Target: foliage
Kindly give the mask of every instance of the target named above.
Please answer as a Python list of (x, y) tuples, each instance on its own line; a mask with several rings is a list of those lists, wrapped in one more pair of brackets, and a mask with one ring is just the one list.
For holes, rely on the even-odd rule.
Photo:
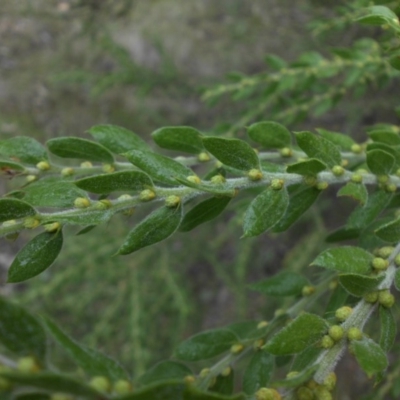
[[(158, 364), (131, 383), (129, 373), (116, 361), (96, 350), (79, 344), (48, 318), (34, 316), (23, 308), (2, 298), (0, 304), (0, 339), (3, 349), (0, 388), (8, 399), (68, 399), (72, 398), (115, 399), (257, 399), (331, 399), (336, 383), (335, 366), (347, 349), (354, 356), (362, 370), (377, 383), (389, 382), (377, 389), (381, 399), (389, 392), (397, 394), (393, 376), (385, 373), (390, 364), (387, 355), (396, 341), (396, 320), (391, 312), (396, 299), (390, 289), (399, 287), (400, 237), (397, 190), (400, 184), (400, 129), (394, 125), (378, 124), (368, 130), (368, 139), (361, 144), (341, 133), (318, 129), (318, 134), (306, 131), (292, 133), (281, 123), (269, 120), (253, 123), (247, 128), (249, 140), (209, 135), (185, 126), (159, 128), (151, 136), (160, 148), (186, 154), (174, 158), (157, 152), (132, 131), (114, 125), (96, 125), (88, 131), (94, 140), (70, 136), (47, 140), (45, 147), (35, 140), (24, 136), (0, 141), (1, 170), (21, 183), (19, 187), (0, 199), (0, 235), (14, 240), (22, 232), (40, 230), (19, 252), (9, 268), (8, 283), (21, 282), (35, 277), (50, 268), (62, 250), (64, 233), (75, 229), (83, 239), (98, 225), (113, 224), (116, 218), (134, 215), (139, 208), (149, 213), (136, 224), (115, 250), (115, 255), (128, 255), (168, 239), (179, 232), (187, 232), (217, 217), (227, 209), (242, 216), (243, 240), (266, 233), (287, 231), (311, 206), (329, 186), (339, 186), (338, 196), (352, 197), (358, 204), (343, 227), (327, 236), (327, 242), (352, 241), (346, 245), (325, 249), (310, 264), (321, 271), (311, 278), (305, 271), (282, 271), (269, 279), (250, 285), (249, 289), (287, 300), (269, 321), (257, 320), (237, 323), (196, 334), (177, 345), (171, 359)], [(250, 87), (269, 96), (276, 92), (278, 101), (271, 107), (272, 118), (283, 120), (276, 111), (297, 117), (316, 106), (324, 113), (350, 88), (358, 89), (371, 82), (382, 83), (396, 77), (398, 68), (400, 26), (396, 10), (379, 4), (360, 9), (356, 8), (356, 22), (386, 28), (387, 34), (375, 41), (364, 39), (353, 47), (336, 51), (332, 62), (315, 53), (303, 56), (287, 69), (281, 60), (273, 59), (279, 72), (241, 80), (236, 86), (221, 86), (209, 96)], [(65, 350), (79, 369), (72, 374), (53, 367), (48, 346), (49, 338)], [(266, 104), (256, 96), (254, 102), (260, 105), (241, 125), (253, 119)], [(370, 321), (380, 328), (375, 330), (366, 323)], [(295, 110), (289, 108), (289, 97), (295, 105)], [(335, 82), (334, 77), (344, 77), (342, 83)], [(399, 367), (394, 362), (392, 366), (396, 374)]]

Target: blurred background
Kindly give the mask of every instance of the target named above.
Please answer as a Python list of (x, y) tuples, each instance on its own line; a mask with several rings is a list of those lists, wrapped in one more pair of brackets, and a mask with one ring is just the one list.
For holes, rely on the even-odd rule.
[[(317, 0), (196, 0), (2, 0), (0, 23), (0, 139), (6, 139), (18, 135), (32, 136), (42, 142), (54, 137), (71, 135), (85, 137), (85, 131), (95, 124), (106, 123), (121, 125), (149, 140), (152, 130), (167, 125), (189, 125), (208, 133), (224, 134), (246, 106), (246, 100), (225, 98), (213, 107), (201, 100), (204, 89), (225, 81), (226, 75), (235, 71), (251, 75), (265, 70), (266, 54), (275, 54), (290, 62), (307, 50), (323, 51), (329, 46), (346, 46), (363, 35), (357, 27), (314, 37), (307, 25), (316, 18), (331, 18), (339, 1)], [(169, 240), (130, 256), (110, 258), (136, 220), (127, 221), (116, 217), (110, 225), (103, 226), (84, 236), (68, 235), (60, 258), (47, 272), (21, 285), (1, 285), (0, 293), (29, 306), (29, 310), (52, 316), (70, 335), (88, 345), (99, 348), (118, 359), (137, 376), (156, 362), (169, 356), (177, 342), (201, 330), (218, 327), (235, 321), (270, 318), (278, 302), (246, 290), (246, 284), (266, 277), (283, 268), (301, 269), (325, 247), (323, 240), (328, 228), (337, 227), (345, 215), (331, 214), (330, 207), (332, 193), (327, 192), (316, 207), (289, 231), (276, 237), (271, 235), (249, 240), (240, 240), (240, 215), (229, 211), (217, 221), (201, 226), (187, 235), (178, 234)], [(378, 121), (395, 122), (393, 89), (380, 91), (372, 88), (359, 99), (345, 98), (339, 106), (318, 118), (309, 117), (289, 127), (297, 131), (320, 126), (362, 137), (362, 127)], [(25, 241), (23, 237), (14, 242), (0, 242), (0, 261), (3, 283), (6, 269)], [(0, 182), (0, 194), (6, 193), (8, 182), (4, 178)], [(341, 209), (349, 208), (351, 200), (339, 199)], [(56, 354), (60, 362), (68, 366), (63, 354)]]

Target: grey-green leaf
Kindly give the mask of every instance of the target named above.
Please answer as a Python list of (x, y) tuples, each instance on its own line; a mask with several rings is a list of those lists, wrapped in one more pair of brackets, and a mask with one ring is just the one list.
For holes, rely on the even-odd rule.
[(339, 275), (339, 281), (342, 286), (353, 296), (360, 297), (376, 288), (381, 281), (382, 281), (383, 277), (378, 277), (361, 275), (352, 273), (346, 274)]
[(380, 328), (380, 337), (379, 344), (383, 350), (383, 351), (388, 352), (392, 347), (395, 341), (397, 330), (397, 325), (391, 309), (389, 309), (383, 306), (379, 306)]
[(357, 22), (364, 24), (371, 25), (375, 25), (379, 26), (387, 24), (394, 24), (398, 25), (399, 21), (396, 14), (391, 10), (387, 6), (378, 5), (372, 6), (367, 8), (366, 14), (356, 19)]
[(29, 164), (36, 164), (41, 161), (49, 159), (47, 153), (45, 149), (39, 142), (32, 138), (23, 136), (19, 136), (9, 139), (0, 141), (0, 155), (7, 157), (15, 161), (25, 162)]
[(307, 176), (314, 176), (318, 174), (320, 172), (327, 169), (327, 167), (324, 163), (317, 159), (313, 158), (306, 160), (295, 163), (287, 166), (286, 171), (289, 173), (293, 173), (302, 175)]
[(285, 127), (277, 122), (271, 121), (264, 121), (252, 124), (248, 129), (248, 134), (250, 138), (256, 142), (261, 144), (264, 148), (281, 148), (286, 147), (291, 145), (291, 134), (289, 130)]
[(9, 198), (2, 198), (0, 201), (0, 222), (8, 221), (10, 220), (22, 218), (29, 216), (35, 215), (36, 213), (35, 209), (29, 204), (23, 201), (17, 199)]
[(3, 173), (7, 171), (18, 171), (18, 172), (26, 170), (25, 169), (25, 167), (21, 164), (15, 162), (4, 160), (0, 160), (0, 168), (3, 172)]
[(76, 137), (61, 137), (59, 138), (50, 139), (46, 144), (51, 153), (63, 158), (79, 159), (96, 162), (114, 163), (114, 158), (108, 149), (101, 145), (92, 141)]
[(382, 150), (377, 149), (373, 150), (367, 151), (367, 156), (366, 160), (368, 167), (373, 174), (380, 175), (387, 175), (391, 173), (395, 165), (395, 161), (394, 157), (390, 154)]
[(25, 309), (18, 305), (8, 301), (0, 297), (0, 342), (9, 350), (19, 356), (35, 356), (41, 363), (45, 363), (46, 353), (46, 335), (44, 329), (40, 323), (29, 313)]
[(400, 239), (400, 218), (398, 218), (393, 221), (386, 224), (378, 228), (375, 232), (376, 235), (381, 239), (388, 242), (395, 243), (399, 241)]
[(340, 165), (341, 161), (341, 155), (339, 150), (337, 146), (330, 141), (320, 136), (318, 136), (307, 131), (295, 133), (296, 139), (299, 146), (310, 158), (315, 158), (319, 160), (325, 164), (329, 167), (332, 167), (336, 165)]
[(133, 149), (142, 150), (150, 150), (150, 149), (146, 142), (137, 135), (131, 131), (125, 128), (113, 125), (96, 125), (89, 129), (88, 132), (90, 134), (102, 145), (109, 150), (114, 153), (119, 154), (126, 152)]
[(246, 171), (253, 169), (260, 169), (260, 162), (258, 157), (254, 150), (247, 142), (237, 139), (213, 137), (202, 137), (204, 147), (208, 151), (224, 164), (228, 166), (239, 170)]
[(203, 143), (201, 139), (201, 133), (195, 129), (191, 127), (181, 126), (175, 127), (164, 127), (157, 130), (152, 133), (152, 137), (156, 144), (161, 147), (166, 149), (179, 151), (193, 154), (197, 154), (203, 151), (204, 147)]
[(311, 264), (339, 272), (344, 273), (352, 273), (366, 275), (372, 271), (371, 263), (373, 258), (373, 255), (361, 248), (352, 246), (344, 246), (342, 247), (334, 248), (323, 251)]
[(339, 190), (337, 194), (338, 197), (342, 196), (346, 196), (350, 197), (359, 202), (362, 204), (366, 203), (368, 199), (368, 193), (366, 187), (361, 183), (348, 182), (348, 183)]
[(319, 128), (315, 130), (324, 138), (335, 144), (337, 146), (343, 150), (351, 150), (352, 145), (356, 143), (355, 142), (350, 136), (340, 133), (329, 131), (325, 129)]
[(314, 344), (319, 340), (327, 330), (327, 322), (315, 314), (303, 313), (271, 338), (264, 347), (269, 353), (276, 355), (286, 355), (299, 353), (308, 347)]
[(256, 236), (261, 234), (271, 228), (278, 223), (285, 213), (289, 203), (289, 196), (285, 187), (280, 190), (275, 190), (269, 187), (256, 197), (250, 204), (245, 214), (243, 227), (244, 229), (244, 237)]
[(154, 179), (160, 182), (172, 185), (176, 185), (176, 181), (175, 178), (181, 178), (183, 179), (194, 174), (191, 169), (170, 158), (148, 151), (132, 150), (123, 154), (131, 163), (149, 175)]
[(185, 232), (193, 229), (199, 225), (203, 223), (211, 220), (215, 218), (220, 215), (229, 203), (232, 198), (226, 197), (213, 197), (202, 202), (198, 204), (187, 213), (185, 215), (179, 228), (179, 231)]
[(158, 382), (166, 381), (176, 379), (182, 379), (187, 376), (192, 374), (192, 371), (185, 365), (181, 363), (174, 361), (169, 360), (160, 362), (151, 368), (142, 375), (139, 379), (140, 385), (146, 385)]
[(140, 191), (153, 185), (152, 181), (148, 175), (140, 171), (133, 171), (123, 171), (107, 174), (98, 175), (81, 179), (74, 182), (79, 188), (92, 193), (105, 194), (117, 191), (122, 191), (126, 192), (135, 191)]
[(203, 332), (191, 337), (180, 344), (177, 347), (174, 354), (176, 358), (186, 361), (197, 361), (209, 359), (230, 349), (232, 345), (238, 342), (238, 338), (232, 331), (225, 329), (217, 329)]
[(274, 370), (275, 362), (275, 357), (263, 350), (258, 350), (253, 356), (244, 372), (243, 379), (243, 390), (246, 394), (251, 395), (261, 388), (267, 386), (272, 376)]
[(129, 254), (142, 248), (159, 242), (171, 236), (178, 228), (181, 222), (183, 214), (182, 206), (171, 208), (165, 206), (158, 209), (153, 212), (136, 226), (131, 231), (127, 236), (124, 242), (116, 254), (124, 255)]
[(46, 318), (44, 321), (47, 328), (53, 337), (85, 372), (91, 376), (105, 376), (114, 381), (120, 379), (127, 379), (127, 373), (118, 363), (109, 357), (93, 349), (91, 349), (79, 344), (67, 335), (52, 321)]
[(249, 285), (249, 289), (273, 296), (295, 296), (301, 294), (302, 290), (304, 286), (309, 285), (309, 280), (302, 275), (298, 273), (290, 271), (284, 271), (277, 274), (270, 278), (257, 282), (253, 284)]
[(61, 250), (63, 242), (63, 235), (61, 230), (54, 233), (52, 232), (44, 232), (36, 236), (21, 249), (12, 263), (8, 272), (8, 283), (15, 283), (24, 281), (38, 275), (52, 265)]

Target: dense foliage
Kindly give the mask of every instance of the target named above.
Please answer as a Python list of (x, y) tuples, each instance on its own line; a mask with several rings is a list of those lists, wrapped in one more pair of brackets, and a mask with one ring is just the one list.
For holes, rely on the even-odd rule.
[[(33, 138), (22, 136), (0, 141), (0, 166), (3, 174), (22, 184), (0, 199), (0, 234), (11, 241), (24, 231), (40, 231), (18, 253), (8, 270), (8, 283), (18, 283), (36, 277), (52, 265), (63, 248), (64, 234), (74, 231), (84, 239), (98, 225), (108, 223), (111, 227), (116, 214), (134, 218), (139, 207), (149, 213), (136, 224), (115, 250), (115, 255), (128, 255), (166, 239), (178, 232), (185, 233), (219, 216), (227, 208), (242, 216), (243, 240), (271, 231), (275, 233), (286, 231), (317, 201), (323, 191), (333, 186), (339, 196), (348, 196), (358, 203), (345, 224), (326, 238), (329, 243), (347, 241), (346, 245), (328, 247), (310, 263), (318, 272), (311, 277), (306, 271), (283, 270), (267, 280), (250, 284), (250, 290), (285, 299), (272, 319), (242, 322), (200, 333), (185, 340), (176, 347), (171, 359), (157, 364), (133, 382), (120, 364), (98, 351), (79, 344), (48, 318), (34, 316), (23, 308), (5, 299), (0, 300), (0, 339), (4, 353), (1, 357), (0, 388), (7, 399), (178, 399), (274, 399), (323, 400), (333, 398), (336, 384), (335, 368), (346, 350), (354, 356), (360, 368), (377, 383), (386, 382), (379, 396), (398, 395), (398, 388), (393, 382), (399, 367), (397, 360), (390, 365), (388, 355), (396, 339), (396, 319), (391, 311), (396, 301), (391, 288), (400, 289), (400, 219), (398, 215), (400, 176), (400, 128), (390, 124), (377, 124), (367, 129), (367, 139), (359, 143), (348, 135), (323, 129), (290, 133), (286, 126), (311, 112), (325, 113), (352, 89), (360, 94), (370, 84), (387, 85), (398, 75), (400, 54), (398, 4), (390, 3), (363, 8), (358, 1), (344, 10), (345, 20), (385, 28), (385, 34), (375, 39), (361, 39), (351, 48), (333, 50), (331, 59), (316, 53), (306, 53), (291, 65), (276, 57), (268, 59), (276, 72), (236, 78), (236, 82), (208, 90), (204, 97), (214, 98), (226, 93), (249, 97), (250, 111), (245, 111), (239, 125), (247, 124), (247, 139), (209, 135), (187, 126), (162, 127), (152, 133), (152, 139), (160, 148), (185, 154), (174, 158), (160, 153), (130, 130), (112, 125), (96, 125), (87, 131), (93, 140), (76, 137), (60, 137), (48, 140), (45, 147)], [(52, 363), (48, 339), (65, 349), (79, 368), (75, 373), (64, 373)], [(250, 123), (267, 109), (272, 117), (265, 121)], [(319, 23), (314, 29), (324, 30), (324, 23)]]

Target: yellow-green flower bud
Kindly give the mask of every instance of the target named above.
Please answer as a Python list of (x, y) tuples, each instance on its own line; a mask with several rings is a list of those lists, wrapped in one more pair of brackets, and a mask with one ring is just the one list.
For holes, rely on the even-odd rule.
[(41, 171), (46, 171), (50, 169), (50, 164), (46, 161), (40, 161), (40, 162), (36, 164), (37, 169), (39, 169)]
[(257, 350), (258, 349), (259, 349), (265, 344), (265, 340), (263, 339), (259, 339), (253, 342), (253, 348)]
[(25, 228), (29, 229), (33, 229), (37, 228), (40, 224), (40, 220), (34, 217), (28, 217), (24, 220), (23, 224)]
[(390, 246), (385, 246), (377, 250), (377, 255), (385, 259), (389, 257), (394, 250), (394, 247)]
[(309, 296), (315, 293), (315, 288), (316, 287), (307, 285), (302, 288), (302, 295), (305, 296)]
[(226, 377), (230, 375), (232, 371), (231, 366), (230, 368), (229, 366), (225, 368), (221, 373), (222, 376)]
[(306, 385), (309, 389), (313, 390), (320, 386), (319, 385), (314, 379), (309, 380)]
[(79, 197), (75, 199), (74, 204), (75, 208), (81, 208), (81, 209), (89, 207), (91, 204), (90, 199), (82, 197)]
[(7, 220), (9, 221), (4, 221), (2, 224), (2, 226), (7, 227), (9, 227), (14, 225), (18, 222), (15, 220)]
[(26, 179), (26, 182), (30, 183), (35, 181), (36, 179), (37, 181), (37, 176), (35, 175), (27, 175), (25, 179)]
[(102, 168), (103, 172), (107, 173), (111, 173), (115, 171), (115, 169), (114, 165), (110, 164), (103, 164)]
[(284, 309), (276, 309), (274, 313), (274, 316), (277, 317), (285, 314), (286, 312), (286, 310)]
[(93, 166), (93, 164), (89, 161), (85, 161), (80, 164), (81, 168), (92, 168)]
[(133, 215), (135, 211), (135, 208), (131, 207), (133, 208), (129, 208), (122, 211), (122, 214), (129, 217)]
[(179, 196), (173, 195), (169, 195), (171, 196), (166, 197), (165, 202), (165, 206), (170, 208), (174, 208), (178, 206), (179, 206), (180, 202), (181, 202), (181, 198)]
[(336, 318), (340, 321), (344, 321), (352, 314), (353, 310), (351, 307), (347, 306), (343, 306), (336, 310), (335, 314)]
[(113, 390), (116, 394), (121, 395), (127, 394), (131, 392), (133, 388), (131, 383), (129, 381), (120, 379), (122, 380), (120, 380), (116, 381), (113, 386)]
[(210, 157), (208, 153), (206, 152), (202, 152), (198, 154), (198, 160), (202, 162), (206, 162), (210, 160)]
[(35, 373), (40, 371), (40, 368), (38, 364), (34, 358), (27, 356), (29, 357), (24, 357), (19, 359), (17, 362), (17, 370), (24, 373)]
[(196, 175), (191, 175), (186, 178), (188, 181), (196, 184), (200, 184), (201, 183), (201, 179)]
[(378, 178), (377, 179), (379, 183), (384, 184), (388, 183), (389, 179), (389, 176), (387, 175), (380, 175), (376, 177)]
[(355, 183), (361, 183), (363, 179), (363, 176), (361, 174), (357, 173), (353, 173), (351, 177), (351, 181)]
[(200, 371), (199, 375), (201, 378), (205, 378), (206, 377), (210, 374), (210, 368), (204, 368)]
[(189, 375), (184, 378), (185, 383), (189, 385), (194, 383), (196, 380), (196, 379), (193, 375)]
[(45, 231), (49, 232), (53, 232), (57, 231), (61, 228), (61, 224), (59, 222), (55, 222), (53, 223), (45, 224), (44, 227)]
[(334, 280), (330, 282), (329, 285), (329, 289), (331, 290), (335, 290), (337, 288), (338, 284), (337, 280)]
[(278, 391), (274, 389), (270, 388), (260, 388), (255, 394), (255, 399), (258, 400), (281, 400), (282, 398)]
[(333, 399), (332, 395), (329, 391), (329, 390), (322, 386), (321, 386), (317, 388), (316, 388), (314, 392), (315, 399), (318, 400), (331, 400)]
[(332, 169), (332, 173), (336, 176), (338, 177), (343, 175), (345, 173), (345, 169), (341, 166), (339, 165), (335, 165)]
[(324, 387), (326, 387), (327, 390), (331, 391), (335, 388), (337, 380), (336, 374), (333, 372), (331, 372), (325, 379), (323, 383)]
[(156, 193), (153, 191), (149, 189), (146, 189), (141, 192), (140, 191), (139, 197), (141, 201), (149, 201), (155, 198), (156, 197)]
[(102, 199), (95, 203), (94, 208), (98, 210), (105, 210), (110, 208), (111, 206), (112, 208), (112, 202), (110, 200), (106, 199)]
[(220, 174), (218, 174), (216, 175), (211, 178), (211, 182), (215, 184), (222, 184), (226, 182), (226, 180), (224, 176)]
[(349, 163), (350, 162), (346, 159), (343, 159), (341, 162), (341, 166), (344, 167), (346, 167)]
[(258, 181), (262, 179), (263, 175), (262, 171), (258, 169), (251, 169), (248, 173), (248, 178), (252, 181)]
[(313, 176), (304, 176), (303, 180), (305, 184), (309, 186), (313, 186), (317, 184), (317, 178)]
[(394, 183), (390, 183), (385, 186), (385, 190), (390, 193), (395, 193), (397, 191), (397, 187)]
[(364, 300), (368, 303), (374, 303), (378, 301), (379, 292), (375, 291), (374, 292), (370, 292), (364, 295)]
[(313, 400), (314, 398), (314, 396), (312, 390), (306, 387), (300, 387), (296, 392), (296, 400)]
[(344, 330), (341, 326), (337, 325), (334, 325), (330, 327), (328, 332), (330, 337), (336, 342), (342, 339), (342, 338), (344, 334)]
[(378, 295), (378, 300), (381, 305), (387, 308), (391, 308), (394, 304), (395, 303), (395, 299), (393, 295), (388, 291), (390, 290), (382, 290), (384, 291), (380, 291)]
[(72, 168), (70, 167), (66, 167), (61, 170), (61, 175), (65, 177), (73, 175), (75, 172), (76, 171)]
[(356, 170), (356, 174), (357, 173), (362, 175), (369, 174), (369, 171), (363, 168), (360, 168)]
[(268, 326), (269, 322), (268, 324), (268, 321), (262, 321), (258, 323), (257, 328), (257, 329), (261, 329), (267, 326)]
[(350, 327), (347, 332), (347, 336), (350, 341), (357, 340), (361, 340), (363, 336), (362, 332), (359, 328), (355, 327)]
[(128, 194), (121, 194), (123, 195), (119, 196), (117, 200), (120, 201), (126, 201), (132, 199), (132, 196)]
[(230, 349), (230, 352), (233, 354), (237, 354), (241, 353), (244, 349), (244, 345), (240, 343), (239, 343), (232, 345)]
[(106, 392), (104, 393), (110, 392), (111, 388), (111, 384), (108, 378), (104, 376), (95, 376), (90, 380), (89, 385), (100, 392)]
[(292, 157), (293, 153), (292, 149), (288, 148), (289, 147), (285, 147), (281, 149), (280, 150), (280, 155), (283, 157)]
[(324, 335), (321, 340), (321, 347), (325, 349), (328, 349), (333, 347), (335, 343), (333, 339), (328, 335)]
[(358, 144), (353, 144), (351, 147), (351, 151), (356, 154), (360, 154), (362, 151), (362, 146), (361, 146)]
[(374, 269), (378, 271), (382, 271), (387, 269), (389, 265), (389, 261), (380, 257), (375, 257), (372, 261), (372, 265)]
[(271, 188), (274, 190), (281, 190), (284, 186), (284, 180), (282, 179), (272, 179), (271, 184)]
[(322, 181), (321, 182), (317, 182), (316, 187), (319, 190), (326, 190), (329, 186), (328, 182)]
[(297, 371), (292, 371), (290, 372), (286, 375), (287, 380), (288, 379), (290, 379), (295, 377), (299, 375), (299, 372)]

